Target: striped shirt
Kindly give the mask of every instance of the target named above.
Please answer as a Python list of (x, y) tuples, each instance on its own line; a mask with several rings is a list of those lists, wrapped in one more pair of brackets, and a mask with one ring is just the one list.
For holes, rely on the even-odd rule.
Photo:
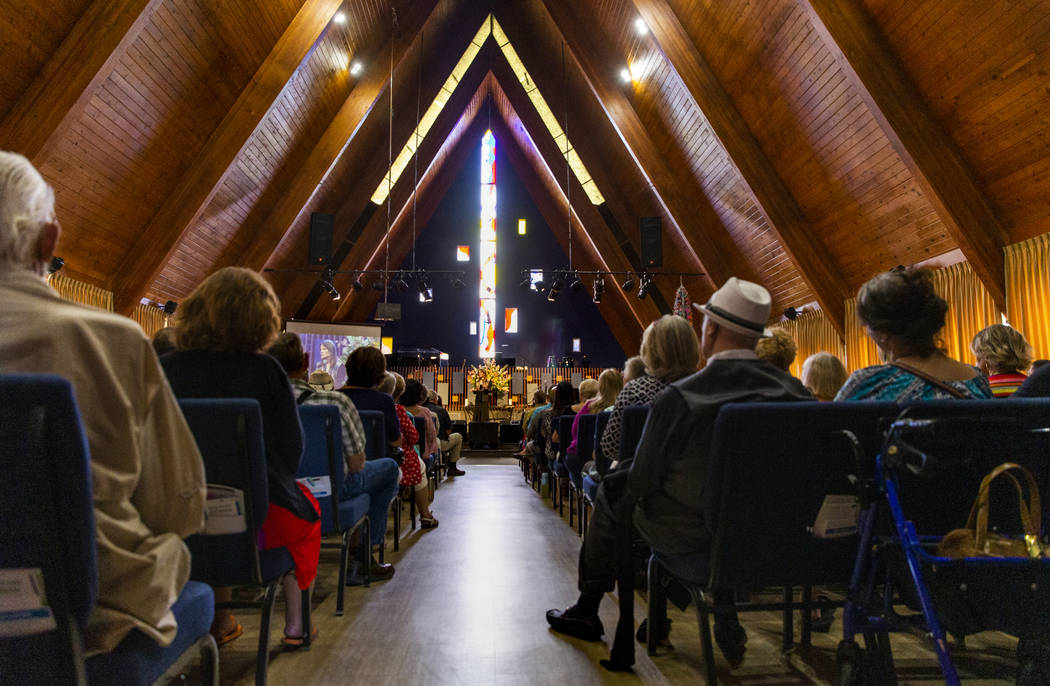
[(989, 385), (995, 398), (1005, 398), (1011, 396), (1021, 385), (1027, 377), (1025, 374), (1018, 372), (994, 374), (988, 377)]
[(348, 458), (353, 455), (365, 452), (365, 436), (362, 424), (356, 408), (348, 396), (337, 391), (315, 390), (302, 379), (289, 378), (296, 400), (306, 391), (312, 391), (300, 404), (305, 405), (335, 405), (339, 410), (342, 430), (344, 454)]

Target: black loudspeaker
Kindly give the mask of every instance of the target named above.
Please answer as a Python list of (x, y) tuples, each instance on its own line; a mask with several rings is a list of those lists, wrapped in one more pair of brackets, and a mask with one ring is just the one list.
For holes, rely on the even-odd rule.
[(330, 261), (332, 249), (334, 226), (334, 214), (312, 213), (310, 224), (309, 263), (313, 265), (325, 265)]
[(640, 231), (641, 259), (643, 267), (647, 268), (654, 267), (662, 267), (661, 217), (643, 217), (640, 221)]

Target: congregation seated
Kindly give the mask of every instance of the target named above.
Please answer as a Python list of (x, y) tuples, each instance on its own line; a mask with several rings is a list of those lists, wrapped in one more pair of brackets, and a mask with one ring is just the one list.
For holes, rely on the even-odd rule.
[[(332, 390), (318, 390), (305, 381), (309, 364), (308, 356), (303, 350), (300, 336), (283, 332), (266, 351), (285, 369), (298, 405), (332, 405), (338, 408), (340, 416), (342, 450), (347, 468), (343, 484), (333, 484), (340, 501), (350, 500), (364, 493), (369, 495), (370, 548), (366, 543), (359, 544), (355, 552), (355, 561), (360, 566), (371, 564), (371, 580), (383, 580), (393, 577), (394, 565), (379, 563), (373, 555), (384, 545), (390, 504), (396, 496), (398, 484), (398, 464), (391, 458), (383, 458), (366, 461), (365, 451), (366, 441), (362, 424), (356, 408), (346, 395)], [(356, 585), (363, 574), (351, 574), (347, 581)]]
[(646, 374), (646, 365), (640, 354), (629, 358), (625, 362), (623, 372), (623, 380), (625, 384)]
[(1040, 365), (1037, 367), (1033, 362), (1032, 371), (1021, 386), (1011, 397), (1050, 397), (1050, 363)]
[(56, 374), (68, 380), (73, 388), (89, 447), (97, 564), (97, 598), (83, 637), (87, 656), (111, 652), (123, 642), (145, 638), (162, 646), (171, 646), (179, 629), (172, 608), (190, 577), (190, 554), (182, 539), (202, 530), (206, 495), (204, 469), (199, 450), (165, 378), (152, 347), (139, 326), (128, 318), (65, 300), (46, 283), (45, 276), (62, 231), (55, 215), (54, 191), (25, 157), (5, 151), (0, 153), (0, 373)]
[(175, 336), (175, 331), (174, 327), (166, 326), (157, 331), (153, 336), (152, 341), (153, 348), (158, 357), (176, 349)]
[(389, 394), (381, 391), (377, 388), (386, 379), (386, 369), (385, 358), (379, 349), (371, 346), (361, 346), (352, 351), (348, 357), (345, 365), (347, 384), (337, 390), (347, 395), (359, 411), (378, 411), (383, 413), (385, 435), (389, 449), (393, 450), (402, 445), (401, 429), (394, 401)]
[(550, 409), (543, 410), (539, 419), (540, 426), (539, 431), (544, 443), (544, 450), (542, 459), (536, 459), (539, 465), (553, 465), (557, 457), (558, 444), (557, 427), (557, 419), (564, 416), (574, 416), (573, 404), (575, 400), (575, 390), (570, 381), (562, 381), (557, 384)]
[(1009, 326), (1001, 324), (994, 324), (983, 329), (975, 335), (971, 343), (971, 350), (975, 357), (978, 369), (987, 377), (994, 397), (999, 398), (1009, 397), (1023, 384), (1027, 377), (1025, 372), (1032, 363), (1033, 353), (1032, 347), (1020, 332)]
[(911, 268), (893, 270), (877, 275), (862, 286), (857, 297), (857, 313), (887, 364), (871, 366), (854, 372), (836, 396), (836, 400), (927, 400), (949, 398), (992, 398), (987, 379), (974, 368), (952, 359), (937, 345), (936, 337), (944, 326), (948, 305), (935, 291), (931, 276), (926, 269)]
[(416, 451), (416, 445), (419, 440), (419, 436), (411, 416), (398, 401), (406, 387), (405, 380), (398, 373), (386, 372), (383, 380), (377, 390), (394, 400), (404, 458), (401, 466), (402, 470), (401, 486), (410, 488), (421, 519), (421, 528), (425, 530), (438, 527), (438, 522), (429, 508), (428, 483), (425, 466), (421, 457)]
[[(705, 521), (702, 500), (714, 421), (719, 409), (727, 402), (808, 400), (812, 398), (799, 381), (772, 364), (758, 359), (754, 349), (759, 339), (769, 334), (765, 327), (771, 308), (770, 294), (760, 285), (732, 278), (704, 306), (696, 306), (704, 315), (701, 345), (690, 323), (681, 317), (667, 315), (650, 327), (643, 338), (642, 354), (652, 379), (664, 381), (655, 397), (634, 458), (611, 468), (601, 481), (579, 559), (578, 583), (581, 593), (575, 604), (565, 610), (549, 610), (546, 621), (557, 631), (588, 640), (597, 640), (605, 632), (597, 612), (603, 595), (615, 587), (620, 550), (616, 542), (623, 497), (638, 499), (633, 514), (634, 529), (672, 569), (693, 570), (703, 564), (713, 536)], [(736, 618), (732, 589), (711, 589), (716, 602), (714, 639), (732, 666), (742, 661), (748, 636)], [(670, 384), (657, 374), (697, 367), (701, 351), (707, 363), (703, 370), (682, 378), (681, 373)], [(669, 631), (665, 620), (648, 629), (661, 638)], [(628, 669), (629, 665), (604, 660), (603, 665), (612, 670)], [(674, 361), (677, 367), (657, 366)]]
[(437, 435), (441, 451), (449, 453), (447, 476), (462, 476), (466, 473), (457, 467), (457, 463), (461, 456), (463, 441), (463, 435), (457, 432), (451, 432), (451, 419), (447, 410), (441, 405), (440, 398), (434, 389), (429, 389), (427, 395), (427, 401), (423, 404), (429, 411), (437, 417), (438, 425)]
[[(210, 275), (184, 300), (176, 316), (176, 350), (161, 357), (161, 365), (177, 398), (248, 398), (258, 400), (262, 416), (270, 504), (260, 532), (260, 549), (286, 548), (294, 561), (294, 571), (284, 577), (285, 614), (284, 645), (295, 648), (303, 643), (302, 591), (310, 588), (317, 574), (320, 549), (320, 506), (308, 489), (295, 480), (305, 444), (294, 394), (282, 367), (263, 351), (276, 337), (280, 327), (279, 303), (269, 283), (252, 270), (227, 266)], [(242, 629), (229, 610), (217, 608), (212, 631), (220, 645), (242, 634)], [(215, 589), (216, 603), (231, 601), (232, 588)]]
[(844, 365), (838, 357), (826, 352), (820, 352), (812, 355), (804, 361), (800, 379), (805, 387), (812, 393), (815, 399), (826, 402), (834, 400), (838, 392), (845, 382), (848, 375)]
[(584, 415), (610, 411), (623, 385), (623, 375), (618, 369), (607, 369), (601, 372), (597, 381), (598, 390), (595, 396), (583, 403), (573, 422), (571, 441), (566, 450), (566, 463), (572, 465), (570, 472), (575, 471), (574, 467), (579, 469), (577, 454), (577, 447), (579, 436), (580, 418)]
[(317, 370), (310, 373), (308, 380), (310, 387), (318, 391), (331, 391), (335, 389), (335, 383), (333, 377), (326, 371)]

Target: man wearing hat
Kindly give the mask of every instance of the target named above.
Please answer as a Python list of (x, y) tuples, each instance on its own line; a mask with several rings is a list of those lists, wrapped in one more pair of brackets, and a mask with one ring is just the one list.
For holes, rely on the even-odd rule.
[[(769, 362), (758, 359), (754, 349), (759, 339), (770, 335), (765, 326), (771, 310), (771, 297), (763, 286), (732, 277), (703, 305), (693, 305), (704, 314), (700, 352), (706, 360), (705, 368), (670, 385), (656, 397), (626, 479), (629, 495), (639, 498), (633, 519), (636, 529), (678, 576), (692, 579), (705, 564), (713, 533), (706, 525), (701, 505), (707, 470), (707, 460), (715, 418), (722, 405), (731, 402), (812, 400), (800, 382)], [(603, 591), (612, 591), (611, 571), (617, 568), (615, 545), (604, 546), (615, 541), (615, 535), (586, 537), (584, 545), (602, 543), (603, 551), (589, 550), (581, 551), (579, 573), (580, 598), (572, 608), (548, 611), (548, 621), (555, 630), (585, 639), (598, 640), (604, 631), (596, 611)], [(731, 606), (732, 592), (715, 590), (715, 601), (729, 605), (722, 612), (716, 608), (715, 639), (731, 666), (742, 662), (747, 637)], [(668, 623), (658, 615), (655, 622), (658, 639), (666, 637)], [(612, 669), (624, 669), (630, 664), (617, 664), (615, 659), (605, 665)], [(592, 523), (610, 521), (596, 515)]]

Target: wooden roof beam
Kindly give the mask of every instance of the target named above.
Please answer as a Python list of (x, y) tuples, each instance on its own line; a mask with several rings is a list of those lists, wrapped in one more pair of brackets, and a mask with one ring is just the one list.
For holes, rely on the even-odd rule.
[(1007, 233), (958, 148), (939, 123), (871, 17), (856, 0), (808, 0), (802, 2), (814, 27), (861, 95), (893, 146), (924, 191), (939, 217), (998, 307), (1005, 310), (1005, 273), (1003, 249), (1007, 242)]
[[(253, 231), (247, 254), (240, 256), (224, 255), (223, 263), (234, 263), (260, 271), (271, 258), (288, 229), (311, 199), (384, 94), (389, 83), (388, 69), (378, 68), (378, 64), (388, 64), (387, 59), (377, 60), (377, 68), (369, 69), (353, 89), (294, 177), (291, 184), (283, 193), (261, 227)], [(401, 64), (417, 34), (422, 28), (433, 28), (432, 23), (440, 20), (436, 0), (428, 0), (423, 4), (415, 3), (401, 19), (399, 36), (389, 39), (376, 54), (383, 57), (393, 54), (394, 69)], [(240, 244), (236, 236), (230, 244)], [(247, 229), (243, 226), (238, 233)]]
[(824, 245), (815, 239), (806, 216), (754, 136), (729, 96), (666, 0), (633, 0), (636, 8), (652, 34), (661, 51), (679, 75), (731, 161), (736, 167), (781, 244), (814, 294), (823, 311), (840, 336), (844, 336), (845, 300), (852, 295), (845, 279), (836, 267)]
[(125, 314), (131, 312), (163, 269), (183, 237), (196, 223), (226, 179), (235, 162), (270, 110), (299, 66), (308, 56), (341, 5), (342, 0), (307, 0), (296, 15), (189, 168), (183, 175), (138, 239), (118, 270), (114, 286), (116, 311)]
[(678, 225), (684, 245), (705, 273), (713, 288), (717, 288), (732, 276), (758, 281), (757, 277), (729, 235), (721, 220), (691, 173), (677, 173), (671, 168), (666, 157), (653, 141), (631, 102), (619, 87), (612, 82), (612, 75), (617, 72), (613, 65), (623, 62), (611, 53), (607, 44), (576, 13), (570, 5), (559, 0), (542, 0), (551, 20), (562, 35), (570, 52), (587, 76), (588, 83), (647, 182), (652, 185), (668, 214)]
[(90, 100), (130, 45), (134, 43), (162, 0), (94, 0), (41, 70), (33, 82), (0, 124), (0, 149), (16, 151), (26, 156), (38, 167), (48, 158), (55, 143), (56, 133), (64, 130), (79, 117)]

